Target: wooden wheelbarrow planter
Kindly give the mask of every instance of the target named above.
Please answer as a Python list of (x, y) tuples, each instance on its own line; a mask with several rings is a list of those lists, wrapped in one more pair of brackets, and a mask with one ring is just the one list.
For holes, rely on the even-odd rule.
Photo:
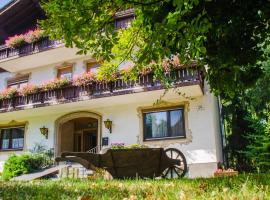
[(152, 178), (156, 177), (175, 178), (182, 177), (186, 174), (187, 170), (187, 165), (186, 160), (182, 152), (176, 149), (172, 149), (172, 148), (164, 150), (163, 148), (140, 148), (136, 149), (111, 149), (107, 150), (104, 154), (96, 154), (84, 152), (63, 152), (60, 157), (55, 158), (56, 162), (65, 161), (75, 162), (79, 163), (85, 167), (85, 168), (90, 169), (95, 171), (97, 168), (101, 168), (107, 171), (111, 174), (113, 178), (128, 178), (143, 177)]

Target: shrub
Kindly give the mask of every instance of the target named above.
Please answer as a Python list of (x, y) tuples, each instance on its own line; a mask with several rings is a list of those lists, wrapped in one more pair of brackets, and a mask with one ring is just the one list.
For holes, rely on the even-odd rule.
[(20, 175), (25, 174), (39, 170), (44, 168), (50, 165), (52, 163), (47, 161), (50, 159), (47, 155), (42, 153), (38, 154), (34, 154), (26, 153), (28, 154), (18, 155), (11, 155), (7, 160), (4, 165), (3, 173), (2, 175), (5, 180), (7, 180)]
[(252, 167), (264, 172), (269, 172), (270, 170), (270, 114), (268, 114), (268, 122), (263, 121), (255, 117), (247, 117), (251, 124), (250, 127), (255, 131), (247, 133), (247, 138), (249, 142), (247, 146), (246, 150), (243, 151), (244, 155), (252, 162), (249, 163), (253, 166)]
[(29, 160), (29, 155), (23, 155), (19, 156), (15, 155), (11, 155), (5, 163), (4, 165), (3, 174), (2, 174), (4, 179), (9, 179), (16, 176), (23, 174), (28, 173), (31, 171), (31, 167), (27, 161)]

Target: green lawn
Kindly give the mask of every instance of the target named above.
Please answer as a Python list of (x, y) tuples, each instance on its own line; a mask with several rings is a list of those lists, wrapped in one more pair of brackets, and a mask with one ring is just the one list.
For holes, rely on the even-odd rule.
[(137, 199), (187, 199), (212, 199), (217, 200), (221, 199), (232, 200), (261, 200), (266, 199), (270, 200), (270, 174), (262, 174), (258, 175), (253, 174), (251, 175), (241, 175), (237, 177), (229, 178), (192, 179), (166, 180), (114, 180), (110, 181), (100, 180), (73, 180), (69, 179), (53, 181), (51, 180), (39, 180), (28, 182), (0, 182), (0, 199), (12, 199), (16, 200), (23, 199), (64, 199), (88, 199), (128, 199), (132, 200)]

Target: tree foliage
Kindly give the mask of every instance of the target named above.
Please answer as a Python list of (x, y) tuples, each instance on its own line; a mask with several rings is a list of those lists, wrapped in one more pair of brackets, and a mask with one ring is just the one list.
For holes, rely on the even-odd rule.
[[(270, 52), (270, 45), (264, 45), (269, 42), (264, 42), (261, 46), (265, 61), (258, 63), (263, 72), (262, 77), (257, 80), (256, 84), (242, 92), (232, 98), (223, 99), (224, 114), (226, 121), (226, 127), (228, 135), (228, 141), (227, 150), (230, 162), (229, 165), (235, 167), (240, 170), (252, 170), (256, 169), (265, 170), (269, 169), (270, 163), (270, 137), (269, 133), (270, 105)], [(269, 40), (269, 36), (266, 40)]]
[[(49, 19), (41, 22), (42, 27), (49, 33), (52, 38), (58, 39), (63, 38), (67, 47), (76, 47), (80, 49), (78, 53), (91, 54), (96, 58), (104, 60), (105, 72), (116, 68), (127, 59), (135, 62), (135, 68), (141, 68), (153, 61), (161, 65), (164, 58), (168, 58), (172, 55), (179, 54), (182, 63), (188, 63), (195, 59), (202, 65), (208, 64), (208, 77), (212, 90), (219, 94), (223, 93), (232, 97), (236, 92), (253, 84), (261, 74), (261, 68), (255, 64), (261, 59), (262, 51), (257, 45), (263, 41), (268, 30), (269, 8), (270, 1), (264, 0), (248, 0), (244, 1), (240, 0), (233, 1), (229, 0), (220, 1), (178, 0), (111, 0), (107, 1), (99, 0), (53, 0), (45, 1), (42, 5)], [(129, 28), (116, 31), (114, 25), (114, 17), (116, 13), (131, 8), (135, 9), (135, 19)], [(162, 72), (157, 74), (162, 76)]]

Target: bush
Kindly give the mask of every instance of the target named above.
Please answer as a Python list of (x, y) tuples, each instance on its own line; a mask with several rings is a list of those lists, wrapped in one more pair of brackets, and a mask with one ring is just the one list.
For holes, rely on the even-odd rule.
[(251, 117), (247, 119), (251, 122), (251, 128), (255, 129), (254, 130), (253, 132), (248, 133), (247, 138), (249, 142), (245, 151), (243, 151), (245, 156), (252, 162), (250, 163), (252, 167), (258, 170), (265, 172), (269, 172), (270, 168), (270, 114), (268, 114), (268, 122), (266, 122), (255, 117)]
[(50, 163), (50, 158), (45, 154), (39, 153), (41, 154), (32, 154), (28, 153), (30, 154), (16, 155), (11, 155), (5, 163), (4, 166), (3, 173), (2, 175), (5, 180), (7, 180), (20, 175), (30, 173), (44, 168), (53, 163), (51, 161)]

